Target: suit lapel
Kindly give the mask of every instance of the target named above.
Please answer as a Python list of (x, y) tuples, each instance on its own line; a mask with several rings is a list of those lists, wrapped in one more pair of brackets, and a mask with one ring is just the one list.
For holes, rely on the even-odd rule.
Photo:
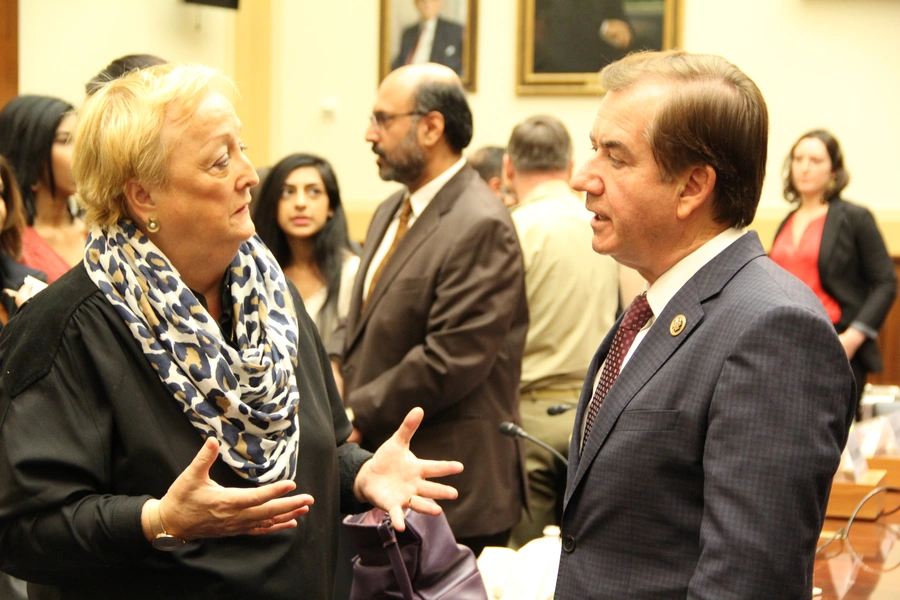
[(347, 349), (355, 342), (360, 333), (365, 315), (361, 314), (363, 301), (363, 291), (365, 284), (366, 276), (375, 254), (382, 241), (393, 218), (403, 201), (405, 190), (401, 190), (390, 197), (384, 202), (382, 210), (377, 210), (366, 237), (366, 241), (358, 270), (358, 274), (354, 281), (348, 317), (347, 329), (351, 335)]
[(390, 261), (386, 264), (374, 288), (370, 294), (364, 310), (362, 310), (362, 292), (366, 274), (392, 220), (403, 200), (403, 192), (399, 193), (386, 201), (386, 210), (377, 212), (378, 222), (373, 221), (370, 233), (377, 235), (377, 242), (371, 244), (367, 242), (360, 266), (360, 273), (355, 282), (349, 315), (358, 315), (358, 321), (349, 328), (352, 333), (347, 349), (349, 350), (359, 337), (367, 321), (380, 302), (393, 280), (401, 273), (408, 262), (440, 226), (441, 217), (452, 208), (456, 200), (463, 192), (475, 171), (467, 164), (445, 184), (415, 221), (406, 234), (396, 247)]
[[(749, 262), (765, 253), (755, 232), (749, 232), (736, 241), (696, 273), (675, 295), (655, 321), (611, 388), (598, 414), (581, 456), (569, 464), (568, 479), (564, 505), (565, 507), (601, 449), (622, 412), (652, 377), (658, 372), (680, 347), (703, 322), (705, 313), (703, 303), (720, 292), (730, 279)], [(583, 416), (592, 395), (593, 380), (611, 344), (615, 328), (605, 338), (592, 364), (582, 393), (576, 418), (575, 433), (580, 437)], [(670, 323), (678, 315), (684, 315), (686, 322), (685, 328), (677, 335), (672, 335), (669, 329)], [(578, 457), (578, 442), (573, 434), (570, 456)]]
[(822, 280), (826, 280), (826, 274), (832, 258), (844, 217), (843, 205), (839, 199), (835, 199), (829, 205), (823, 230), (817, 266)]

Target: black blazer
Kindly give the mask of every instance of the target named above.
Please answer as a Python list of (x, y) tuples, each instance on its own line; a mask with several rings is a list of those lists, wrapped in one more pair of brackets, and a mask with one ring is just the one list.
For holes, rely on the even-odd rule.
[(13, 298), (2, 292), (2, 289), (10, 289), (17, 290), (23, 285), (25, 277), (29, 275), (46, 283), (48, 278), (43, 272), (26, 266), (19, 263), (4, 252), (0, 252), (0, 289), (0, 300), (10, 319), (18, 309)]
[[(874, 337), (881, 327), (893, 303), (897, 289), (897, 278), (893, 263), (871, 212), (864, 207), (836, 198), (830, 202), (824, 228), (818, 262), (819, 273), (824, 290), (838, 302), (842, 312), (840, 322), (836, 324), (837, 331), (842, 332), (853, 324), (870, 337), (856, 353), (867, 372), (880, 372), (883, 367), (882, 359)], [(776, 239), (787, 222), (787, 217), (780, 225), (776, 234)]]
[[(462, 72), (463, 27), (459, 24), (438, 17), (430, 60), (430, 61), (448, 66), (461, 76)], [(401, 47), (392, 64), (392, 70), (404, 65), (407, 57), (414, 48), (419, 35), (420, 24), (415, 24), (404, 29), (401, 40)]]

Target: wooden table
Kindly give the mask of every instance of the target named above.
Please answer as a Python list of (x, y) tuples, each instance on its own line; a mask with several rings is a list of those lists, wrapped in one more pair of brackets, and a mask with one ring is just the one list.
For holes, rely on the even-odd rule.
[[(900, 527), (900, 510), (878, 522), (856, 520), (852, 526), (850, 541), (868, 569), (859, 564), (844, 542), (836, 540), (816, 558), (814, 573), (814, 585), (822, 589), (821, 600), (900, 600), (900, 566), (890, 571), (880, 572), (875, 569), (884, 567), (884, 557), (889, 556), (889, 564), (900, 564), (900, 537), (896, 534)], [(826, 519), (820, 544), (848, 523), (846, 519)], [(886, 509), (900, 506), (900, 493), (888, 493), (885, 502)], [(884, 524), (893, 524), (894, 530), (888, 530)]]

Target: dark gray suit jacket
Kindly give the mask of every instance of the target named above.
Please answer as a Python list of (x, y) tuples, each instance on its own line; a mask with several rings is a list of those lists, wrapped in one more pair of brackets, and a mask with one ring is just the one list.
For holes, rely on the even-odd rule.
[[(826, 501), (851, 421), (854, 385), (848, 361), (820, 302), (805, 285), (767, 258), (755, 232), (749, 232), (704, 266), (679, 291), (660, 314), (608, 393), (580, 458), (578, 440), (596, 372), (609, 350), (614, 330), (603, 341), (586, 378), (573, 434), (562, 528), (563, 541), (556, 600), (611, 599), (810, 599), (815, 548), (824, 518)], [(669, 329), (675, 315), (686, 317), (685, 330), (674, 336)]]
[[(855, 323), (861, 329), (877, 334), (892, 307), (897, 291), (897, 280), (895, 268), (870, 210), (837, 198), (830, 202), (823, 232), (818, 262), (818, 268), (823, 288), (839, 304), (842, 313), (840, 322), (836, 324), (838, 332), (842, 332)], [(880, 352), (874, 338), (870, 337), (859, 349), (856, 355), (867, 372), (880, 372), (883, 366)], [(780, 234), (787, 221), (787, 217), (779, 226), (776, 237)]]
[(502, 421), (518, 421), (518, 386), (528, 320), (524, 284), (524, 268), (517, 236), (508, 213), (473, 168), (466, 164), (437, 194), (397, 246), (362, 311), (362, 288), (373, 257), (404, 197), (401, 191), (377, 208), (368, 233), (346, 323), (343, 367), (345, 404), (354, 410), (355, 424), (366, 437), (363, 446), (374, 450), (395, 431), (410, 408), (422, 406), (426, 416), (410, 446), (420, 458), (461, 460), (465, 466), (464, 473), (441, 480), (459, 489), (458, 500), (442, 503), (456, 537), (491, 535), (509, 529), (519, 518), (524, 499), (523, 463), (520, 445), (497, 432)]
[[(462, 63), (463, 51), (463, 38), (464, 28), (459, 24), (439, 17), (436, 26), (430, 61), (448, 66), (461, 76), (463, 67)], [(404, 29), (401, 40), (401, 47), (392, 64), (392, 70), (406, 64), (407, 55), (414, 50), (421, 26), (417, 23)]]

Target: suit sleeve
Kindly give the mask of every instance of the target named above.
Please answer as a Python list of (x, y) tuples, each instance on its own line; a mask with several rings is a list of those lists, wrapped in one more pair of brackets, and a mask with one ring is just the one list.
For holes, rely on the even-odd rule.
[(426, 420), (432, 419), (470, 394), (483, 383), (491, 372), (498, 355), (522, 350), (509, 348), (508, 335), (524, 297), (523, 266), (517, 237), (511, 223), (493, 218), (482, 220), (462, 231), (443, 261), (428, 315), (423, 343), (413, 346), (398, 364), (352, 392), (347, 401), (355, 409), (355, 423), (368, 439), (379, 440), (389, 437), (411, 408), (422, 406)]
[(413, 33), (418, 29), (414, 25), (412, 28), (408, 27), (402, 31), (400, 48), (391, 65), (391, 69), (394, 70), (404, 65), (407, 56), (411, 50), (414, 42)]
[(704, 507), (700, 533), (700, 556), (687, 596), (696, 599), (744, 598), (808, 598), (812, 584), (813, 556), (823, 521), (826, 501), (849, 429), (854, 385), (849, 367), (832, 327), (823, 319), (801, 308), (780, 308), (769, 311), (750, 324), (738, 338), (721, 371), (709, 410), (707, 435), (703, 447)]
[(311, 339), (315, 345), (315, 355), (300, 356), (301, 363), (309, 361), (310, 365), (301, 365), (301, 369), (314, 366), (316, 371), (321, 374), (326, 394), (323, 403), (327, 403), (331, 415), (337, 449), (340, 484), (340, 505), (342, 514), (353, 514), (365, 511), (371, 507), (358, 502), (353, 492), (353, 485), (360, 469), (365, 462), (371, 458), (372, 454), (347, 440), (352, 431), (352, 426), (347, 417), (344, 405), (335, 383), (331, 367), (329, 352), (323, 344), (314, 323), (305, 309), (302, 298), (293, 283), (288, 279), (288, 284), (296, 309), (301, 339)]
[(894, 265), (872, 215), (870, 211), (863, 209), (855, 222), (854, 242), (860, 256), (859, 264), (862, 268), (862, 277), (869, 291), (858, 313), (854, 316), (850, 326), (856, 326), (870, 337), (874, 339), (891, 309), (897, 290), (897, 279)]

